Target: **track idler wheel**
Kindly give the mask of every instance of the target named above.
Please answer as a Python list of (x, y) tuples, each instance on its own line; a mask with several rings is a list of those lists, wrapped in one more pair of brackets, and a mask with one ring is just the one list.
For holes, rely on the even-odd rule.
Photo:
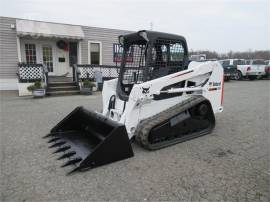
[(197, 107), (197, 111), (200, 116), (204, 117), (208, 114), (209, 108), (207, 104), (203, 103), (201, 104)]

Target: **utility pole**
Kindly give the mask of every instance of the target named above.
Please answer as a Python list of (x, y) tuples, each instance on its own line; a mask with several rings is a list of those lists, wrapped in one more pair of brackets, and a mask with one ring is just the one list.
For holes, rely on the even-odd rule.
[(154, 25), (152, 21), (150, 23), (150, 29), (152, 32), (153, 28)]

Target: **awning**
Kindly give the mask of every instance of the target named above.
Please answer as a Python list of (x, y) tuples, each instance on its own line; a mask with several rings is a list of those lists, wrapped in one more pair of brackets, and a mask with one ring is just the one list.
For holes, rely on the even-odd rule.
[(38, 21), (26, 20), (17, 19), (16, 21), (16, 25), (17, 35), (20, 36), (42, 37), (52, 37), (56, 38), (73, 39), (82, 39), (84, 38), (84, 34), (82, 29), (81, 26), (73, 25), (62, 24), (45, 22)]

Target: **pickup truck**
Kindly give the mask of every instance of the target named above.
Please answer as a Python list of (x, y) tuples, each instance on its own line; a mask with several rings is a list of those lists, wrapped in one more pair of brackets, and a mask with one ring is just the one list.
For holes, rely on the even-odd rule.
[(206, 54), (198, 54), (196, 55), (190, 55), (190, 60), (193, 61), (197, 61), (198, 62), (207, 60), (206, 59)]
[(222, 66), (224, 70), (224, 79), (225, 81), (229, 81), (230, 79), (234, 79), (236, 78), (237, 80), (238, 73), (237, 69), (237, 65), (244, 64), (245, 64), (245, 61), (240, 59), (226, 59), (224, 60), (219, 60), (219, 61)]
[(243, 65), (237, 65), (238, 75), (238, 80), (240, 80), (244, 77), (246, 77), (250, 79), (251, 80), (257, 79), (258, 78), (262, 78), (265, 74), (265, 65), (266, 67), (264, 60), (259, 59), (256, 59), (252, 60), (246, 60), (246, 63)]

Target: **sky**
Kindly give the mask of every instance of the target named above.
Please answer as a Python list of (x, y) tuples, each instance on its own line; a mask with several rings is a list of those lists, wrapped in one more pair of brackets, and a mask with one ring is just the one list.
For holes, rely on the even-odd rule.
[(220, 53), (231, 51), (237, 51), (270, 50), (270, 0), (87, 0), (0, 0), (0, 16), (14, 17), (27, 19), (83, 25), (137, 31), (143, 29), (151, 29), (158, 31), (172, 33), (184, 36), (187, 40), (189, 49), (196, 50), (207, 50), (216, 51)]

